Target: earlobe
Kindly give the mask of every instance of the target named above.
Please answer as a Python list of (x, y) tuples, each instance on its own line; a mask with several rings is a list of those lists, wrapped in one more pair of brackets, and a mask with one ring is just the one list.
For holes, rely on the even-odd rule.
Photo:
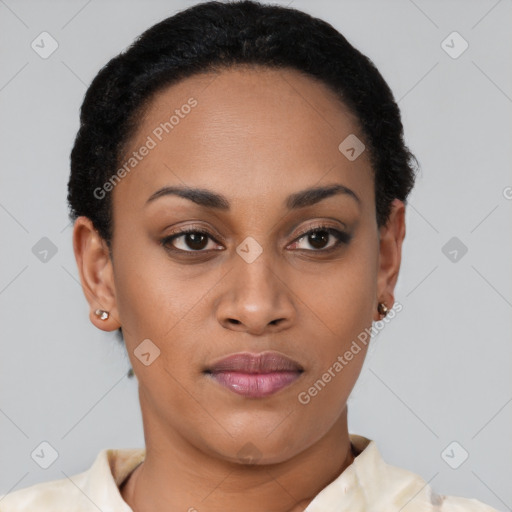
[(91, 322), (101, 330), (110, 331), (117, 330), (121, 326), (117, 314), (112, 262), (107, 245), (93, 225), (89, 218), (80, 215), (75, 222), (73, 233), (73, 247), (83, 291), (90, 307), (89, 317)]
[(405, 205), (400, 199), (394, 199), (390, 215), (387, 224), (380, 228), (379, 267), (377, 281), (377, 288), (378, 292), (377, 297), (378, 302), (384, 302), (389, 310), (392, 308), (394, 303), (394, 291), (398, 277), (401, 263), (402, 242), (405, 237)]

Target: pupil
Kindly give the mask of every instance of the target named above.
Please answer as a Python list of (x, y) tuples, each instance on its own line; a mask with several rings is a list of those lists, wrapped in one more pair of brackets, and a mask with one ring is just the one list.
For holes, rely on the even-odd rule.
[(322, 231), (318, 231), (314, 233), (309, 236), (311, 245), (316, 248), (322, 248), (322, 243), (325, 244), (328, 242), (328, 238), (329, 234), (327, 231), (323, 230)]
[(186, 236), (186, 242), (189, 247), (193, 249), (201, 249), (205, 247), (206, 246), (205, 241), (207, 240), (207, 236), (203, 234), (199, 233), (188, 233)]

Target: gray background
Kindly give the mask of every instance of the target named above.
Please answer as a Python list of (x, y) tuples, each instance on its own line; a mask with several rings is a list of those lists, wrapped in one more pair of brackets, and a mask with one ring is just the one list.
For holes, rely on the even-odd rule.
[[(386, 462), (417, 472), (440, 493), (477, 498), (501, 510), (512, 510), (512, 264), (512, 115), (512, 1), (451, 1), (404, 0), (381, 1), (288, 0), (281, 2), (326, 19), (372, 59), (390, 85), (402, 111), (407, 142), (420, 161), (421, 170), (406, 213), (407, 231), (396, 298), (404, 308), (373, 340), (361, 377), (349, 401), (349, 431), (374, 439)], [(113, 334), (97, 330), (88, 320), (88, 307), (80, 286), (73, 253), (65, 198), (71, 146), (78, 127), (78, 112), (85, 90), (99, 68), (149, 26), (196, 1), (26, 1), (0, 0), (0, 41), (2, 64), (0, 71), (0, 131), (1, 159), (0, 218), (2, 238), (0, 289), (1, 334), (0, 383), (0, 493), (78, 473), (89, 468), (100, 449), (144, 446), (136, 382), (125, 377), (130, 361)], [(47, 470), (37, 466), (30, 454), (45, 440), (58, 451), (58, 458)], [(60, 46), (45, 60), (30, 47), (43, 30), (49, 32)], [(470, 44), (458, 58), (450, 57), (441, 44), (455, 30)], [(52, 241), (57, 252), (43, 263), (32, 250), (43, 236)], [(448, 452), (453, 466), (466, 449), (470, 457), (455, 470), (447, 464), (446, 447), (455, 440), (460, 445)], [(452, 53), (461, 49), (461, 40), (448, 40)], [(455, 262), (449, 252), (455, 248), (459, 252)]]

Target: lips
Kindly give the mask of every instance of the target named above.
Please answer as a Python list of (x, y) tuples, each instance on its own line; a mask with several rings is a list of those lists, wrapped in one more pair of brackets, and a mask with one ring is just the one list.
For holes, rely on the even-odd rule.
[(221, 385), (238, 394), (255, 398), (268, 396), (286, 387), (298, 379), (304, 370), (299, 363), (277, 352), (265, 352), (260, 354), (246, 353), (237, 353), (215, 362), (206, 369), (205, 373)]
[(303, 371), (303, 368), (293, 360), (283, 355), (276, 352), (266, 352), (258, 354), (244, 353), (237, 353), (220, 360), (209, 367), (207, 371), (213, 373), (230, 371), (231, 372), (238, 372), (250, 374), (267, 373), (286, 371)]

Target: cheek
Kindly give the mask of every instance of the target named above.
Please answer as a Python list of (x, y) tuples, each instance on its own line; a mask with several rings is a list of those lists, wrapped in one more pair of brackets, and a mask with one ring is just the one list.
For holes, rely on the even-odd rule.
[[(318, 414), (326, 415), (326, 411), (332, 410), (332, 417), (339, 413), (343, 407), (360, 373), (370, 341), (369, 333), (372, 324), (374, 297), (376, 290), (376, 254), (367, 248), (365, 252), (354, 250), (341, 261), (331, 267), (327, 273), (328, 277), (319, 277), (315, 280), (307, 278), (301, 281), (301, 293), (307, 298), (305, 312), (309, 318), (307, 330), (311, 333), (310, 356), (311, 365), (310, 377), (301, 390), (304, 394), (302, 400), (297, 400), (305, 407), (316, 409)], [(317, 291), (312, 295), (311, 290)]]
[(300, 290), (304, 301), (315, 318), (324, 337), (332, 341), (318, 344), (323, 347), (322, 352), (318, 354), (319, 358), (325, 362), (325, 357), (328, 352), (331, 358), (333, 354), (344, 350), (345, 345), (350, 345), (351, 341), (367, 328), (371, 326), (375, 296), (377, 288), (376, 282), (377, 276), (377, 262), (378, 254), (372, 251), (371, 245), (366, 241), (361, 241), (358, 247), (354, 247), (344, 255), (343, 259), (328, 267), (324, 273), (314, 276), (306, 276), (301, 279)]
[[(151, 390), (151, 396), (156, 400), (160, 399), (167, 403), (178, 404), (180, 408), (187, 409), (187, 394), (183, 394), (180, 383), (191, 390), (196, 381), (200, 364), (206, 358), (203, 354), (211, 325), (207, 323), (210, 304), (208, 300), (207, 291), (213, 288), (220, 278), (215, 272), (193, 278), (166, 258), (165, 254), (158, 254), (158, 250), (150, 249), (144, 254), (137, 251), (128, 251), (116, 260), (116, 300), (126, 346), (131, 358), (133, 367), (142, 385)], [(155, 360), (146, 367), (137, 355), (150, 352), (150, 358)], [(162, 385), (167, 391), (162, 390)], [(144, 340), (150, 340), (151, 344)]]
[(204, 294), (204, 287), (190, 287), (190, 281), (186, 279), (183, 272), (169, 261), (163, 248), (152, 244), (145, 240), (138, 245), (147, 244), (144, 249), (137, 250), (132, 247), (124, 249), (120, 247), (114, 257), (114, 273), (116, 293), (116, 303), (118, 308), (119, 318), (128, 337), (132, 334), (135, 339), (154, 338), (156, 342), (163, 342), (166, 338), (166, 334), (176, 328), (199, 301)]

